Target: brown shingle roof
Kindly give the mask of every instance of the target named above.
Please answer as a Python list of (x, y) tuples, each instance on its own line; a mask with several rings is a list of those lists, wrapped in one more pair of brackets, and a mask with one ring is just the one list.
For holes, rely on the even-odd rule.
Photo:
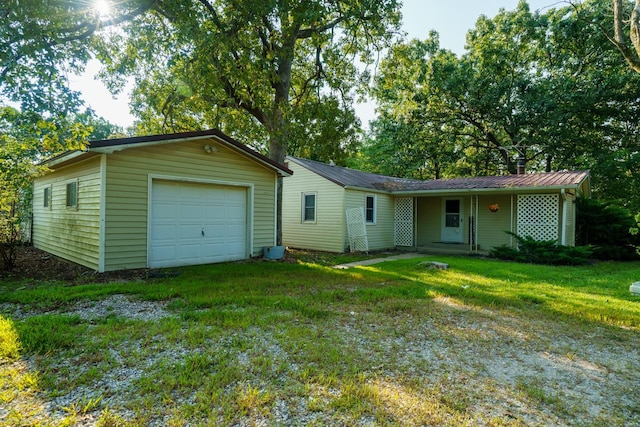
[(575, 171), (540, 173), (532, 173), (517, 175), (491, 176), (432, 180), (425, 181), (392, 177), (368, 173), (351, 169), (293, 157), (288, 157), (288, 159), (343, 187), (349, 186), (395, 192), (448, 191), (481, 190), (487, 190), (491, 189), (504, 190), (519, 188), (533, 189), (538, 188), (578, 188), (589, 176), (589, 171)]

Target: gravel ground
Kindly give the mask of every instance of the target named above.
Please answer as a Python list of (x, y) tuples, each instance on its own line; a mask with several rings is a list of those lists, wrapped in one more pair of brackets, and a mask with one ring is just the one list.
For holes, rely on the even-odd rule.
[[(619, 341), (612, 345), (603, 337), (612, 332), (596, 328), (587, 335), (577, 335), (568, 330), (549, 330), (545, 320), (524, 322), (516, 317), (508, 317), (486, 309), (474, 310), (446, 298), (436, 299), (438, 311), (408, 327), (402, 315), (389, 317), (390, 323), (380, 322), (380, 314), (349, 312), (344, 321), (335, 325), (335, 331), (343, 334), (353, 351), (372, 354), (370, 366), (362, 366), (371, 386), (380, 390), (380, 403), (394, 406), (393, 411), (407, 414), (398, 424), (414, 425), (415, 414), (421, 410), (420, 393), (410, 393), (394, 379), (411, 375), (427, 386), (441, 387), (443, 394), (462, 401), (470, 413), (483, 414), (476, 424), (486, 425), (490, 419), (517, 420), (514, 425), (597, 425), (599, 421), (614, 416), (625, 421), (620, 425), (640, 425), (639, 396), (640, 376), (638, 372), (640, 340), (637, 335), (622, 334)], [(125, 359), (140, 342), (131, 339), (125, 346), (110, 348), (110, 368), (96, 383), (81, 386), (68, 393), (42, 400), (42, 412), (54, 420), (62, 420), (69, 413), (61, 408), (100, 397), (100, 407), (117, 408), (117, 414), (124, 419), (134, 419), (135, 413), (126, 409), (136, 381), (167, 360), (182, 360), (198, 351), (162, 342), (151, 343), (155, 348), (141, 365), (131, 366)], [(63, 311), (88, 321), (110, 316), (153, 322), (174, 316), (166, 307), (166, 302), (139, 301), (123, 295), (114, 295), (98, 302), (82, 302)], [(271, 331), (250, 327), (241, 337), (251, 343), (248, 350), (231, 352), (225, 340), (207, 342), (207, 351), (225, 352), (239, 365), (250, 371), (252, 358), (258, 353), (288, 365), (280, 380), (285, 382), (300, 369), (290, 358)], [(309, 399), (298, 396), (283, 398), (279, 396), (271, 406), (269, 414), (249, 414), (233, 425), (300, 425), (333, 423), (323, 413), (309, 407)], [(520, 388), (537, 390), (550, 401), (548, 405), (533, 404), (525, 395), (506, 391)], [(40, 313), (22, 311), (20, 307), (4, 304), (0, 310), (18, 320)], [(100, 415), (99, 410), (77, 416), (75, 426), (95, 426)], [(146, 421), (146, 425), (161, 426), (171, 423), (171, 415), (160, 412)], [(15, 361), (15, 369), (37, 371), (37, 359)], [(90, 369), (92, 365), (66, 359), (56, 368)], [(328, 387), (316, 392), (320, 398), (328, 399), (340, 395), (340, 389)], [(192, 404), (194, 396), (176, 395), (173, 404)], [(557, 405), (565, 406), (574, 418), (571, 422), (558, 414)], [(364, 418), (355, 421), (355, 425), (375, 425), (373, 419)], [(433, 424), (455, 424), (452, 420), (434, 420)], [(0, 409), (0, 421), (8, 414), (8, 408)], [(388, 333), (395, 323), (399, 326), (395, 333)]]
[[(522, 425), (553, 426), (640, 425), (640, 335), (635, 331), (596, 326), (575, 328), (561, 320), (523, 318), (488, 309), (478, 309), (462, 305), (449, 298), (436, 298), (427, 311), (349, 312), (338, 314), (325, 323), (313, 321), (302, 325), (311, 333), (322, 337), (323, 327), (338, 335), (348, 351), (363, 355), (362, 376), (376, 397), (376, 403), (393, 415), (392, 425)], [(164, 336), (128, 339), (110, 347), (104, 357), (109, 363), (91, 362), (83, 352), (67, 359), (50, 354), (28, 357), (12, 363), (0, 362), (0, 369), (14, 370), (17, 374), (42, 371), (43, 362), (62, 379), (64, 371), (80, 376), (95, 368), (101, 370), (97, 381), (59, 392), (53, 390), (18, 396), (8, 407), (2, 403), (3, 390), (0, 384), (0, 426), (5, 426), (10, 412), (23, 404), (32, 410), (31, 425), (58, 425), (77, 405), (99, 399), (96, 408), (78, 412), (72, 426), (97, 426), (107, 407), (116, 420), (137, 420), (138, 415), (129, 403), (137, 398), (136, 388), (139, 381), (154, 373), (157, 367), (180, 362), (197, 355), (220, 354), (234, 365), (248, 372), (255, 370), (254, 361), (267, 357), (278, 370), (261, 384), (236, 384), (237, 388), (253, 386), (273, 390), (275, 396), (265, 411), (249, 411), (231, 422), (221, 419), (213, 425), (255, 426), (342, 425), (375, 426), (377, 421), (371, 416), (340, 420), (330, 409), (330, 402), (348, 392), (334, 384), (310, 384), (304, 393), (288, 393), (290, 384), (298, 381), (307, 363), (296, 358), (296, 351), (279, 335), (277, 326), (251, 327), (205, 340), (205, 345), (194, 348), (179, 340), (166, 340)], [(187, 334), (189, 325), (168, 308), (168, 302), (141, 301), (126, 295), (113, 295), (99, 301), (81, 301), (55, 312), (78, 316), (91, 329), (101, 319), (112, 317), (148, 322), (149, 328), (163, 321), (175, 321), (181, 334)], [(148, 275), (148, 271), (127, 272), (126, 276), (108, 275), (97, 277), (82, 267), (70, 265), (59, 259), (29, 249), (23, 253), (21, 266), (14, 275), (39, 281), (42, 275), (75, 282), (92, 281), (137, 280)], [(198, 418), (190, 424), (180, 422), (167, 408), (154, 408), (139, 425), (157, 426), (176, 425), (198, 425)], [(0, 304), (0, 312), (16, 320), (44, 313), (11, 304)], [(174, 408), (194, 404), (199, 399), (195, 394), (174, 392), (169, 403)], [(429, 405), (435, 408), (460, 406), (468, 416), (461, 420), (446, 410), (429, 415)], [(146, 356), (134, 363), (130, 359), (139, 352)], [(201, 420), (205, 425), (212, 424), (206, 417)]]

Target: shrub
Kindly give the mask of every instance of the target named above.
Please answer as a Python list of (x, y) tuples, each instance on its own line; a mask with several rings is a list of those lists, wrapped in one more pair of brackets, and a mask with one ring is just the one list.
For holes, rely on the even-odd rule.
[(524, 237), (508, 232), (517, 239), (518, 245), (516, 249), (505, 245), (493, 248), (490, 252), (490, 256), (500, 259), (526, 263), (544, 264), (551, 265), (582, 265), (590, 263), (589, 259), (592, 253), (592, 248), (587, 246), (576, 247), (559, 245), (555, 240), (550, 240), (540, 241), (528, 236)]
[(593, 258), (605, 260), (630, 260), (637, 259), (635, 247), (640, 245), (640, 236), (634, 236), (628, 232), (635, 224), (634, 218), (630, 211), (612, 201), (604, 201), (593, 199), (577, 198), (576, 229), (576, 245), (583, 246), (589, 245), (593, 247)]

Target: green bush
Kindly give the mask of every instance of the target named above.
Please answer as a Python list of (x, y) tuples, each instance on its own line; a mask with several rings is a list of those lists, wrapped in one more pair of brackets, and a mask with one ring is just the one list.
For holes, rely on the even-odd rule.
[(587, 246), (576, 247), (559, 245), (555, 240), (550, 240), (540, 241), (528, 236), (524, 237), (508, 232), (517, 239), (518, 245), (516, 249), (505, 245), (493, 248), (490, 252), (490, 256), (500, 259), (526, 263), (554, 265), (584, 265), (590, 262), (589, 258), (592, 254), (592, 248)]
[(632, 212), (612, 201), (603, 201), (594, 199), (578, 198), (576, 202), (576, 246), (593, 246), (593, 253), (592, 258), (603, 260), (637, 260), (636, 247), (640, 245), (640, 236), (634, 236), (628, 231), (636, 224)]

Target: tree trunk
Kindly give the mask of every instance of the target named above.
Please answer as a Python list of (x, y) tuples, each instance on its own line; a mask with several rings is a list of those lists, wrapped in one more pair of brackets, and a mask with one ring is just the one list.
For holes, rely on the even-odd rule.
[[(269, 132), (269, 157), (280, 164), (284, 163), (286, 154), (288, 133), (284, 112), (288, 106), (291, 81), (291, 74), (293, 58), (293, 45), (290, 52), (284, 54), (284, 57), (280, 59), (277, 74), (277, 81), (272, 84), (275, 91), (273, 109), (271, 117)], [(277, 199), (276, 212), (276, 245), (282, 245), (282, 208), (283, 178), (279, 177), (277, 181), (277, 188), (276, 195)]]

